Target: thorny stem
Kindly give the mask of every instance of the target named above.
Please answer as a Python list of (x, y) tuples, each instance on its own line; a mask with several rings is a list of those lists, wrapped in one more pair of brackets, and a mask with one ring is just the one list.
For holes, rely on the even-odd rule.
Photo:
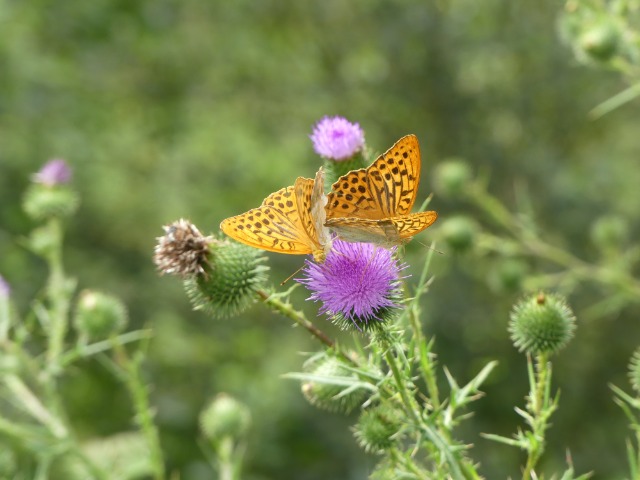
[[(496, 223), (510, 232), (529, 253), (553, 262), (568, 269), (573, 273), (584, 279), (591, 280), (595, 278), (601, 282), (606, 283), (625, 290), (634, 298), (640, 298), (640, 282), (627, 272), (605, 266), (592, 265), (564, 250), (541, 240), (529, 229), (518, 222), (510, 211), (500, 202), (485, 191), (476, 181), (469, 190), (469, 195)], [(504, 240), (495, 238), (496, 245), (501, 245)]]
[(260, 299), (267, 305), (271, 307), (276, 311), (293, 321), (304, 328), (326, 346), (330, 348), (335, 348), (335, 342), (332, 340), (323, 332), (316, 327), (308, 320), (304, 316), (301, 312), (297, 311), (289, 304), (283, 302), (262, 290), (259, 290), (257, 293)]
[[(548, 391), (550, 380), (550, 371), (546, 354), (540, 352), (536, 359), (536, 365), (534, 375), (535, 383), (532, 387), (531, 395), (529, 401), (529, 410), (533, 417), (532, 432), (534, 440), (528, 452), (528, 458), (523, 473), (523, 480), (530, 480), (535, 467), (543, 452), (545, 444), (544, 439), (544, 434), (547, 427), (547, 421), (550, 411), (553, 407), (548, 404)], [(528, 363), (532, 361), (529, 356)]]
[(141, 352), (137, 353), (134, 358), (130, 358), (121, 344), (115, 343), (114, 348), (118, 361), (123, 367), (126, 373), (125, 378), (126, 385), (132, 398), (136, 415), (136, 421), (140, 427), (146, 439), (148, 447), (150, 451), (150, 459), (153, 471), (153, 476), (154, 480), (164, 480), (164, 464), (162, 452), (160, 445), (158, 430), (153, 421), (153, 413), (149, 401), (149, 391), (142, 378), (140, 366), (143, 356)]

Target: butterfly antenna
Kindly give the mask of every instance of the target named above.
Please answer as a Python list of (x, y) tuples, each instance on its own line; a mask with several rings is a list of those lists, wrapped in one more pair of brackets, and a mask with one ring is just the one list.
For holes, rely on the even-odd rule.
[(297, 274), (304, 268), (304, 264), (300, 267), (288, 277), (283, 281), (280, 284), (280, 286), (283, 286)]
[(418, 243), (424, 247), (437, 253), (443, 255), (445, 255), (445, 253), (441, 251), (436, 249), (429, 245), (427, 245), (417, 240), (414, 240)]

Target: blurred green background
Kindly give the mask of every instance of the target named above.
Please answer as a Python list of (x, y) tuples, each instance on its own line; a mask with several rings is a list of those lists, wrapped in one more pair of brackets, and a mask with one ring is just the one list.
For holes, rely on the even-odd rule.
[[(83, 205), (67, 229), (66, 268), (85, 286), (117, 294), (129, 305), (133, 328), (150, 327), (156, 331), (146, 367), (169, 467), (184, 479), (213, 478), (197, 444), (197, 414), (210, 397), (223, 390), (248, 404), (254, 417), (244, 479), (364, 479), (377, 460), (358, 450), (348, 428), (354, 419), (319, 411), (305, 402), (296, 383), (279, 375), (301, 369), (302, 354), (320, 348), (305, 333), (258, 305), (238, 318), (218, 322), (192, 311), (178, 279), (157, 277), (151, 256), (162, 225), (186, 216), (205, 233), (217, 232), (220, 220), (258, 205), (265, 196), (303, 176), (311, 177), (321, 164), (308, 139), (313, 124), (325, 115), (342, 115), (364, 127), (368, 145), (380, 153), (407, 132), (418, 135), (424, 159), (420, 199), (432, 192), (432, 172), (443, 159), (460, 156), (489, 178), (489, 191), (513, 209), (517, 189), (527, 190), (543, 238), (589, 261), (598, 256), (588, 233), (596, 218), (617, 215), (630, 225), (631, 238), (638, 234), (640, 169), (638, 163), (638, 110), (632, 103), (594, 122), (587, 111), (626, 86), (618, 74), (580, 66), (558, 34), (560, 2), (492, 0), (425, 1), (167, 0), (0, 0), (0, 272), (11, 284), (23, 313), (43, 283), (44, 265), (23, 249), (19, 241), (33, 226), (21, 211), (20, 200), (31, 176), (48, 158), (61, 157), (72, 165)], [(433, 270), (437, 277), (425, 302), (425, 331), (436, 338), (435, 352), (461, 383), (469, 379), (487, 360), (499, 360), (473, 418), (459, 431), (487, 479), (519, 475), (520, 453), (478, 437), (479, 431), (510, 435), (520, 422), (512, 407), (523, 404), (527, 389), (525, 359), (512, 347), (506, 328), (510, 306), (523, 292), (495, 287), (491, 265), (471, 252), (459, 256), (440, 245), (445, 255), (435, 255)], [(622, 411), (613, 403), (608, 381), (627, 388), (626, 363), (640, 340), (638, 304), (586, 321), (580, 313), (611, 293), (594, 285), (575, 285), (567, 292), (578, 319), (577, 337), (555, 361), (555, 384), (563, 391), (542, 469), (560, 468), (569, 449), (578, 472), (597, 470), (597, 478), (619, 478), (625, 471), (624, 439), (629, 433)], [(100, 365), (89, 363), (65, 377), (66, 396), (80, 437), (88, 438), (130, 429), (132, 414), (126, 393)], [(424, 244), (437, 237), (440, 226), (453, 213), (475, 214), (473, 207), (438, 195), (430, 205), (441, 214), (438, 223), (418, 238)], [(274, 285), (300, 267), (302, 258), (269, 254)], [(428, 250), (414, 240), (405, 250), (416, 274)], [(533, 261), (526, 266), (536, 274), (546, 267)], [(293, 297), (300, 306), (307, 293), (299, 289)], [(317, 306), (306, 303), (305, 311), (314, 319)], [(316, 323), (337, 334), (319, 318)]]

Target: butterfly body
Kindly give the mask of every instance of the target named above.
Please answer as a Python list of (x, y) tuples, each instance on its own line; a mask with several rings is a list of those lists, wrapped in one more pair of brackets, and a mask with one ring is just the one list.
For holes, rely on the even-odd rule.
[(433, 211), (414, 213), (410, 213), (414, 203), (419, 185), (421, 164), (418, 140), (414, 135), (407, 135), (399, 140), (386, 152), (377, 158), (372, 165), (367, 168), (352, 171), (341, 177), (335, 182), (329, 195), (326, 210), (327, 220), (324, 225), (330, 228), (344, 241), (374, 243), (385, 247), (389, 247), (406, 243), (416, 234), (428, 227), (437, 219), (437, 213)]
[(314, 179), (298, 177), (294, 185), (281, 189), (270, 195), (263, 201), (261, 206), (222, 221), (220, 227), (223, 232), (232, 238), (253, 247), (284, 254), (312, 254), (316, 262), (323, 263), (331, 246), (331, 239), (328, 229), (323, 225), (325, 221), (325, 207), (327, 199), (323, 191), (324, 173), (321, 168)]

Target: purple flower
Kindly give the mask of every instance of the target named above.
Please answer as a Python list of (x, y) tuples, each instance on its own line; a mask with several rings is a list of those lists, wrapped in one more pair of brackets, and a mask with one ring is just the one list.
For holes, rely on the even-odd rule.
[(33, 182), (40, 183), (49, 186), (55, 186), (55, 185), (68, 183), (71, 179), (72, 171), (64, 159), (52, 159), (45, 164), (40, 170), (40, 171), (33, 176)]
[(333, 321), (345, 326), (352, 324), (361, 329), (375, 326), (374, 320), (383, 322), (397, 311), (401, 297), (400, 273), (407, 265), (400, 265), (394, 257), (394, 252), (368, 243), (350, 243), (336, 239), (324, 263), (320, 264), (308, 261), (303, 269), (304, 277), (296, 280), (305, 285), (312, 293), (308, 300), (321, 301), (320, 313), (328, 313)]
[(357, 152), (361, 151), (364, 145), (364, 132), (357, 123), (352, 123), (342, 117), (337, 116), (333, 117), (326, 116), (316, 124), (310, 137), (313, 143), (314, 149), (320, 156), (335, 160), (345, 160), (354, 156)]
[(4, 278), (0, 275), (0, 298), (8, 298), (10, 294), (10, 287), (9, 285)]

